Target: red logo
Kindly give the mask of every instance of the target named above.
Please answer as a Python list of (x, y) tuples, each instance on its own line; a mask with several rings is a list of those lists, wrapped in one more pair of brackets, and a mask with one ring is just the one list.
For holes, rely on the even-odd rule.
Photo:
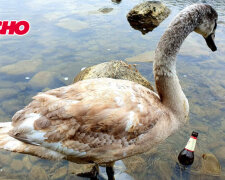
[[(25, 35), (29, 30), (30, 26), (28, 22), (26, 21), (17, 21), (19, 22), (13, 21), (0, 21), (0, 35), (15, 35), (13, 34), (21, 35)], [(7, 32), (8, 30), (8, 34)]]

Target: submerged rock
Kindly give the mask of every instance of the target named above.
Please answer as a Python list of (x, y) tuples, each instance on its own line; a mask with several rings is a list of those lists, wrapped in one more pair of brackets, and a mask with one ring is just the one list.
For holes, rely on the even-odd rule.
[(141, 54), (139, 54), (135, 56), (128, 58), (124, 59), (127, 61), (130, 62), (153, 62), (154, 60), (155, 52), (153, 51), (148, 51), (146, 52), (145, 52)]
[(16, 95), (17, 95), (18, 91), (18, 90), (11, 88), (6, 88), (4, 89), (0, 89), (0, 99), (2, 100), (3, 99), (7, 99)]
[(77, 32), (84, 29), (88, 28), (88, 24), (87, 23), (83, 21), (77, 20), (70, 18), (62, 18), (64, 19), (60, 19), (56, 24), (58, 26), (65, 29), (70, 31), (73, 32)]
[(28, 156), (24, 156), (23, 160), (22, 158), (23, 163), (26, 168), (26, 169), (30, 170), (32, 167), (32, 162), (31, 164), (30, 160)]
[(109, 78), (120, 79), (129, 80), (140, 84), (154, 91), (154, 90), (153, 86), (149, 83), (149, 81), (140, 74), (134, 65), (130, 65), (122, 61), (109, 61), (111, 62), (107, 62), (96, 65), (86, 68), (83, 70), (75, 77), (74, 82), (74, 83), (81, 80), (97, 78)]
[(132, 156), (128, 158), (124, 159), (123, 160), (124, 163), (127, 169), (126, 171), (131, 174), (141, 173), (143, 170), (143, 168), (147, 166), (147, 163), (146, 162), (141, 155), (135, 155), (137, 156)]
[(18, 101), (18, 97), (10, 99), (9, 99), (1, 102), (2, 109), (8, 114), (13, 114), (17, 111), (21, 109), (24, 105), (23, 102), (22, 103), (19, 99)]
[(22, 170), (24, 168), (23, 165), (22, 161), (20, 160), (14, 159), (11, 164), (10, 166), (13, 170), (18, 171)]
[(54, 84), (55, 76), (56, 78), (56, 73), (47, 71), (42, 71), (40, 72), (39, 72), (33, 76), (31, 80), (30, 79), (29, 83), (32, 87), (39, 88), (43, 88), (50, 87)]
[(33, 166), (28, 177), (29, 177), (28, 179), (43, 180), (47, 180), (49, 179), (47, 174), (45, 170), (40, 166)]
[(0, 72), (5, 73), (11, 75), (21, 75), (35, 72), (40, 65), (41, 65), (42, 61), (40, 60), (23, 60), (25, 61), (20, 61), (14, 64), (7, 65), (0, 68)]
[(1, 153), (0, 156), (0, 165), (8, 166), (11, 162), (12, 161), (11, 157), (7, 154), (5, 154)]
[(147, 1), (136, 6), (127, 14), (127, 18), (130, 24), (133, 28), (142, 32), (142, 34), (145, 34), (152, 30), (156, 27), (166, 18), (167, 18), (170, 13), (170, 10), (162, 3), (158, 1)]
[(216, 153), (217, 157), (219, 158), (221, 162), (225, 163), (225, 146), (221, 146), (223, 147), (218, 147), (218, 148), (215, 153)]
[(71, 162), (69, 162), (68, 169), (68, 174), (74, 174), (79, 175), (77, 174), (82, 174), (86, 173), (91, 172), (94, 166), (94, 164), (78, 164)]
[(205, 179), (206, 175), (207, 177), (212, 176), (221, 176), (221, 167), (219, 162), (215, 155), (208, 153), (204, 154), (203, 153), (201, 157), (197, 156), (194, 158), (196, 158), (193, 165), (192, 164), (191, 171), (191, 178), (189, 179), (198, 179), (198, 177), (201, 177), (201, 179)]
[(218, 160), (215, 156), (216, 155), (211, 154), (207, 153), (209, 154), (204, 154), (202, 155), (201, 164), (201, 170), (200, 170), (202, 174), (212, 175), (215, 176), (219, 176), (221, 172), (221, 168), (220, 164)]
[(51, 178), (52, 179), (56, 180), (54, 179), (60, 179), (66, 176), (67, 174), (67, 168), (65, 167), (60, 167), (62, 168), (56, 169), (56, 171)]
[(104, 8), (100, 8), (98, 11), (104, 14), (111, 13), (109, 12), (113, 11), (113, 8), (110, 8), (106, 7)]

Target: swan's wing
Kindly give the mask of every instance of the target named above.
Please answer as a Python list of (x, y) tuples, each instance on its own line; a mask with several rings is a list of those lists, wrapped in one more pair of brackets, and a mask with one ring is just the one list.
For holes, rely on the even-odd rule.
[(156, 122), (160, 119), (163, 114), (160, 101), (155, 93), (140, 85), (124, 80), (102, 79), (93, 79), (79, 82), (72, 85), (51, 90), (44, 93), (39, 93), (29, 105), (22, 110), (17, 112), (13, 118), (13, 129), (10, 133), (10, 135), (20, 140), (31, 144), (38, 145), (69, 155), (82, 156), (91, 149), (114, 144), (120, 146), (127, 146), (132, 143), (135, 138), (139, 135), (146, 132), (153, 127)]

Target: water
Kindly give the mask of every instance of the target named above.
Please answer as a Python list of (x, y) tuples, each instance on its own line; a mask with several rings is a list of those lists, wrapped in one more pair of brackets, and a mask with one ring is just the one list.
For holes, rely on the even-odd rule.
[[(175, 0), (162, 0), (172, 11), (169, 17), (150, 33), (143, 35), (138, 31), (132, 29), (126, 19), (126, 13), (142, 0), (123, 0), (119, 5), (108, 0), (88, 0), (84, 1), (72, 0), (53, 0), (49, 1), (39, 0), (33, 0), (9, 1), (1, 0), (0, 14), (2, 20), (27, 20), (31, 26), (30, 32), (24, 36), (0, 36), (0, 121), (9, 121), (14, 113), (28, 104), (37, 92), (70, 84), (81, 68), (116, 59), (121, 60), (155, 49), (158, 41), (168, 24), (183, 7), (194, 2), (207, 2), (213, 5), (218, 12), (219, 16), (216, 40), (218, 51), (212, 53), (205, 44), (204, 39), (197, 34), (193, 33), (188, 37), (182, 46), (177, 63), (177, 69), (181, 84), (190, 104), (190, 123), (170, 137), (151, 152), (129, 158), (124, 161), (127, 168), (127, 173), (135, 179), (172, 179), (178, 153), (185, 145), (191, 132), (195, 129), (199, 134), (196, 151), (196, 155), (200, 157), (204, 153), (213, 153), (220, 162), (223, 175), (219, 178), (223, 179), (225, 170), (225, 97), (225, 59), (225, 27), (225, 4), (223, 0), (203, 1), (191, 0), (187, 1)], [(0, 159), (0, 179), (30, 179), (34, 178), (38, 179), (81, 179), (72, 174), (73, 165), (65, 161), (53, 162), (19, 154), (6, 152), (1, 150)], [(153, 82), (152, 63), (139, 62), (138, 69), (149, 81)], [(203, 171), (190, 170), (190, 179), (213, 179), (216, 177), (205, 175)], [(105, 7), (114, 9), (110, 12), (102, 13), (97, 10)]]

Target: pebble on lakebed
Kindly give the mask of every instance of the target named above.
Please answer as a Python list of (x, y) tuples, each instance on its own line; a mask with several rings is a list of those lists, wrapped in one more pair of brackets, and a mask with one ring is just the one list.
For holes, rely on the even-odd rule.
[(158, 1), (147, 1), (137, 5), (131, 10), (129, 12), (127, 15), (127, 18), (130, 24), (133, 28), (142, 32), (142, 34), (145, 34), (152, 30), (160, 24), (163, 20), (167, 18), (170, 13), (170, 11), (162, 2)]

